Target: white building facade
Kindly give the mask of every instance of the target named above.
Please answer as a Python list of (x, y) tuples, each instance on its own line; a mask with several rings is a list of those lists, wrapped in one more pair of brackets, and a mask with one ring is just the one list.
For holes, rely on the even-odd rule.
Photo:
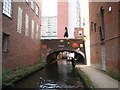
[(41, 39), (57, 39), (57, 16), (46, 16), (42, 17), (41, 21), (42, 19), (41, 24), (42, 22), (41, 31)]

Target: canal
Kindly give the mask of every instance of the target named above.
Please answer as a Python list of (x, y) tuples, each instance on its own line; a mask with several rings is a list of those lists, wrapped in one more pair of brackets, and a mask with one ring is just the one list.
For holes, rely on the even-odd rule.
[(83, 89), (84, 90), (86, 89), (84, 84), (81, 79), (78, 73), (74, 67), (73, 69), (71, 62), (69, 62), (65, 60), (61, 60), (55, 63), (53, 63), (40, 70), (29, 76), (28, 77), (21, 80), (15, 84), (13, 85), (15, 86), (11, 87), (11, 89), (18, 88), (35, 88), (35, 90), (46, 90), (50, 89), (52, 90), (56, 90), (60, 89), (60, 90), (64, 89), (69, 90), (79, 90)]

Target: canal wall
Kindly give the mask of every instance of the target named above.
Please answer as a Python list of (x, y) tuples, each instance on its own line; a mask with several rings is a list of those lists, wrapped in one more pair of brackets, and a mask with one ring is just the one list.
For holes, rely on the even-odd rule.
[(77, 70), (81, 78), (85, 84), (87, 88), (91, 89), (89, 90), (94, 90), (95, 89), (94, 86), (93, 82), (91, 80), (87, 74), (83, 71), (82, 71), (80, 67), (76, 67)]
[(9, 70), (3, 71), (2, 75), (3, 74), (2, 80), (3, 78), (2, 84), (3, 82), (2, 87), (3, 88), (7, 88), (5, 87), (13, 86), (15, 82), (16, 82), (28, 76), (41, 69), (45, 67), (45, 65), (41, 62), (37, 63), (36, 64), (23, 67), (16, 70)]

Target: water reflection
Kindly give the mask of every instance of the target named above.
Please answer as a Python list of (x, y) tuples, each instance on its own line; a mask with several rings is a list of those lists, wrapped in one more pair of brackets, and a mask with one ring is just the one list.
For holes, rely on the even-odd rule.
[(15, 85), (15, 86), (11, 88), (36, 88), (38, 90), (46, 90), (50, 89), (52, 90), (56, 90), (61, 89), (59, 90), (65, 89), (72, 90), (70, 89), (79, 90), (82, 88), (85, 88), (79, 77), (79, 76), (76, 70), (74, 69), (76, 68), (73, 68), (70, 62), (64, 61), (60, 61), (57, 63), (51, 64), (49, 65), (45, 68), (41, 70), (26, 78), (22, 80), (16, 84)]

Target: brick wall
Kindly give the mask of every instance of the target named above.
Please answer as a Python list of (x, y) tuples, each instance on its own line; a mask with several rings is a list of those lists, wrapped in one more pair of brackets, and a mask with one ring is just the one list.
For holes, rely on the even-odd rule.
[[(105, 54), (106, 66), (106, 70), (110, 70), (114, 72), (117, 72), (118, 66), (118, 55), (119, 57), (118, 51), (119, 47), (118, 40), (119, 36), (118, 35), (119, 28), (118, 30), (118, 19), (119, 21), (118, 16), (119, 16), (118, 13), (118, 3), (116, 2), (105, 2), (107, 3), (103, 2), (105, 3), (99, 2), (93, 2), (95, 3), (90, 2), (89, 5), (90, 12), (89, 10), (90, 18), (90, 25), (92, 21), (93, 22), (97, 23), (96, 24), (96, 31), (92, 30), (90, 30), (90, 42), (91, 60), (91, 64), (98, 66), (100, 69), (102, 66), (102, 47), (105, 47)], [(105, 33), (105, 38), (102, 42), (100, 39), (99, 27), (100, 25), (100, 13), (99, 13), (101, 5), (102, 7), (103, 5), (104, 13), (104, 17)], [(112, 11), (110, 13), (109, 11), (109, 7), (112, 7)]]
[[(74, 33), (75, 40), (76, 39), (83, 39), (84, 37), (84, 28), (75, 28)], [(81, 36), (80, 34), (81, 32)]]
[[(40, 23), (41, 17), (40, 17), (41, 12), (40, 9), (41, 7), (39, 6), (39, 16), (36, 16), (35, 12), (36, 11), (31, 9), (31, 5), (29, 1), (29, 3), (23, 2), (13, 2), (12, 5), (12, 18), (10, 18), (3, 14), (3, 32), (9, 35), (8, 46), (8, 51), (6, 52), (3, 51), (3, 67), (5, 68), (9, 68), (13, 69), (25, 66), (35, 64), (33, 63), (38, 63), (40, 60), (40, 39), (36, 39), (36, 26), (38, 23), (39, 29), (39, 34), (40, 32), (40, 27), (41, 21)], [(22, 11), (23, 9), (22, 22), (22, 32), (20, 33), (17, 32), (17, 25), (18, 7), (21, 7)], [(28, 36), (25, 36), (25, 14), (28, 14), (29, 18), (29, 27)], [(31, 38), (31, 32), (32, 21), (33, 19), (35, 24), (34, 33), (34, 39)], [(40, 2), (37, 2), (37, 4), (40, 5)]]
[[(41, 58), (46, 59), (47, 55), (52, 51), (66, 50), (70, 50), (73, 51), (77, 49), (78, 48), (73, 48), (72, 44), (73, 46), (73, 43), (77, 43), (79, 46), (77, 47), (81, 49), (80, 50), (84, 53), (85, 53), (85, 51), (84, 47), (85, 49), (84, 44), (84, 40), (82, 39), (47, 39), (45, 40), (41, 40)], [(83, 47), (80, 48), (80, 44), (83, 44)]]

